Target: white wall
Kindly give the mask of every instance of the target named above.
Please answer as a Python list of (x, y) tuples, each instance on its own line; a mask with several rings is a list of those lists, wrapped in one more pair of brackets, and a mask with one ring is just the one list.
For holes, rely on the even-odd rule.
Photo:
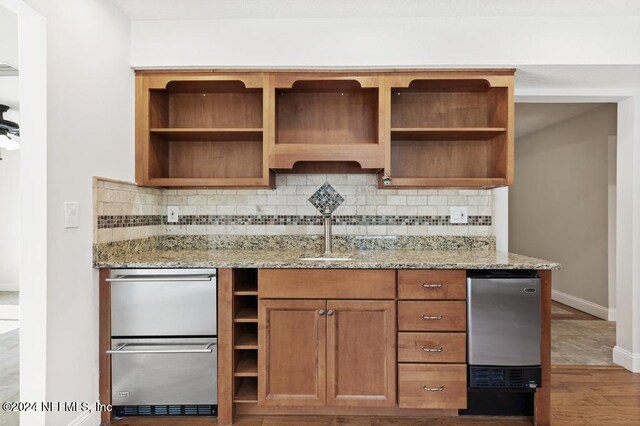
[(134, 67), (189, 66), (406, 66), (424, 65), (433, 66), (556, 64), (640, 64), (640, 51), (633, 41), (640, 39), (640, 16), (580, 17), (491, 17), (475, 17), (357, 18), (295, 19), (247, 19), (136, 21), (132, 22), (132, 63)]
[(4, 7), (0, 6), (0, 62), (8, 63), (15, 67), (18, 67), (18, 21), (17, 16), (15, 13)]
[(512, 251), (530, 256), (554, 259), (562, 264), (563, 268), (554, 274), (554, 298), (563, 302), (574, 306), (571, 301), (579, 302), (577, 298), (601, 309), (589, 313), (608, 318), (608, 221), (609, 137), (616, 134), (616, 105), (608, 104), (515, 140), (515, 183), (509, 190), (509, 246)]
[[(98, 292), (97, 271), (93, 270), (91, 261), (92, 233), (92, 175), (103, 175), (121, 179), (133, 179), (134, 141), (133, 137), (134, 103), (133, 74), (129, 66), (129, 22), (111, 2), (96, 0), (30, 0), (31, 4), (45, 16), (47, 35), (47, 186), (47, 245), (48, 261), (46, 298), (46, 401), (98, 401)], [(80, 203), (80, 227), (76, 229), (63, 229), (63, 201), (76, 201)], [(46, 413), (46, 424), (51, 425), (66, 425), (81, 413)]]
[[(19, 186), (20, 168), (20, 151), (7, 151), (3, 149), (0, 164), (0, 277), (0, 291), (17, 291), (19, 287), (19, 282), (20, 206)], [(10, 117), (5, 114), (6, 119)]]
[[(19, 286), (19, 230), (20, 226), (19, 215), (19, 176), (20, 152), (2, 150), (2, 161), (0, 161), (0, 211), (0, 291), (17, 291)], [(5, 62), (17, 67), (18, 63), (18, 22), (17, 15), (0, 5), (0, 62)], [(0, 76), (0, 104), (4, 104), (14, 108), (18, 108), (18, 76)], [(3, 115), (8, 120), (19, 122), (19, 115), (17, 109), (12, 109)]]

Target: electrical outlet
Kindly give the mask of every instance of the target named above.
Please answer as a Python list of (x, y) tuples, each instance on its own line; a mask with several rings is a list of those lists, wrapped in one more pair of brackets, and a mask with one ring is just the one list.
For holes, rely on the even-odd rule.
[(168, 223), (178, 223), (179, 221), (179, 213), (178, 206), (168, 206)]
[(464, 224), (468, 223), (468, 211), (467, 207), (450, 207), (450, 223), (460, 224)]
[(79, 228), (79, 202), (64, 202), (64, 228)]

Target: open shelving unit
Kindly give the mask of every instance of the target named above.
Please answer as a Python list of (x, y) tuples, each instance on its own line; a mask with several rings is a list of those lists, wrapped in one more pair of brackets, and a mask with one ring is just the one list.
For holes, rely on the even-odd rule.
[(157, 76), (138, 76), (138, 96), (143, 99), (138, 102), (136, 179), (139, 183), (165, 187), (244, 187), (269, 187), (271, 182), (268, 166), (268, 155), (264, 146), (264, 82), (262, 77), (207, 75), (195, 75)]
[(380, 144), (379, 107), (379, 90), (377, 77), (308, 75), (296, 76), (283, 75), (272, 78), (271, 90), (273, 94), (274, 129), (270, 167), (284, 172), (295, 168), (298, 173), (310, 171), (317, 172), (325, 170), (332, 172), (366, 170), (378, 171), (384, 167), (384, 150)]
[(258, 274), (255, 268), (233, 269), (233, 294), (234, 316), (233, 349), (234, 403), (257, 403), (258, 357), (258, 315), (257, 311), (258, 297)]
[(512, 106), (513, 86), (509, 80), (495, 79), (480, 76), (472, 78), (463, 75), (450, 78), (446, 76), (412, 76), (391, 82), (389, 87), (390, 103), (390, 141), (385, 174), (391, 178), (391, 183), (383, 187), (491, 187), (507, 185), (512, 179), (511, 159), (513, 154), (512, 120), (513, 116)]

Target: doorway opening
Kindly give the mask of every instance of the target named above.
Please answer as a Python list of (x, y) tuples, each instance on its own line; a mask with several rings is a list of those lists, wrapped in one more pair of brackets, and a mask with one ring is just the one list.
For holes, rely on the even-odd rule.
[(615, 301), (616, 181), (617, 104), (613, 103), (521, 103), (516, 105), (515, 184), (509, 188), (508, 202), (509, 210), (508, 242), (510, 251), (541, 258), (552, 259), (562, 264), (562, 270), (554, 272), (552, 296), (552, 365), (576, 365), (613, 366), (613, 349), (616, 343)]

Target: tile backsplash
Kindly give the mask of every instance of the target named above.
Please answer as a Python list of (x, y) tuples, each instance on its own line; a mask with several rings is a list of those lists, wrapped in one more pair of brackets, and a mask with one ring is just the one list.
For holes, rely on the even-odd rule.
[[(376, 175), (315, 175), (277, 175), (275, 189), (166, 189), (150, 188), (99, 178), (94, 178), (94, 242), (102, 243), (162, 235), (309, 235), (322, 233), (322, 217), (308, 199), (324, 184), (329, 183), (344, 200), (333, 213), (335, 235), (493, 236), (493, 190), (431, 189), (378, 189)], [(464, 206), (468, 208), (469, 224), (456, 225), (448, 223), (451, 206)], [(167, 223), (167, 206), (178, 206), (179, 223)]]

